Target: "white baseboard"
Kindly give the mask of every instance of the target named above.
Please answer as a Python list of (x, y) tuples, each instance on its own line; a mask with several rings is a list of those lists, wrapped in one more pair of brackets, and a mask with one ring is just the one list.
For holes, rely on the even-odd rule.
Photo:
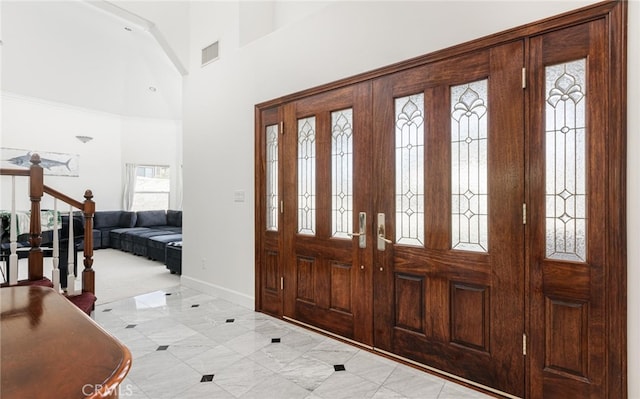
[(181, 284), (187, 287), (192, 288), (210, 295), (224, 299), (239, 305), (253, 310), (255, 306), (255, 298), (251, 296), (220, 286), (182, 275), (181, 278)]

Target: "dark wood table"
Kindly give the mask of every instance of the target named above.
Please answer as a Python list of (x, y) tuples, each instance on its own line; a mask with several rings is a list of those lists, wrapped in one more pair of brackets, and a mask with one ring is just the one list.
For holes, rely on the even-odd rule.
[(130, 351), (69, 301), (51, 288), (34, 286), (24, 287), (14, 286), (0, 289), (0, 396), (4, 399), (28, 399), (118, 398), (120, 386), (130, 369), (132, 360)]

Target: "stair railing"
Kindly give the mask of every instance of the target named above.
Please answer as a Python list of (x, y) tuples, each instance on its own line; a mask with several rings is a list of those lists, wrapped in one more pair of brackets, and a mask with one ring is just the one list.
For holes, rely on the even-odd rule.
[(75, 295), (74, 257), (75, 245), (73, 231), (73, 208), (81, 209), (84, 217), (84, 246), (83, 250), (84, 260), (84, 269), (82, 273), (82, 291), (95, 294), (95, 274), (93, 268), (93, 219), (95, 212), (95, 206), (91, 190), (86, 190), (84, 196), (84, 202), (78, 201), (44, 184), (43, 169), (40, 165), (41, 161), (39, 154), (32, 154), (30, 170), (0, 168), (0, 175), (7, 175), (12, 176), (12, 203), (10, 229), (9, 285), (15, 285), (17, 281), (17, 221), (15, 206), (15, 176), (29, 176), (30, 218), (28, 269), (28, 280), (35, 281), (43, 279), (43, 264), (42, 235), (40, 205), (42, 197), (45, 193), (54, 197), (54, 247), (53, 252), (54, 270), (52, 278), (53, 282), (58, 284), (55, 289), (59, 290), (60, 279), (58, 265), (58, 251), (57, 200), (60, 200), (70, 205), (69, 220), (69, 257), (68, 268), (70, 272), (67, 278), (67, 295)]

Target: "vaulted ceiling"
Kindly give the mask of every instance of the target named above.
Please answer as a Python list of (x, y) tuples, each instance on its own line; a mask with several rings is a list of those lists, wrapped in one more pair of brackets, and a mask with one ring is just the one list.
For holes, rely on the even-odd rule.
[(0, 6), (1, 20), (1, 85), (4, 92), (127, 116), (138, 117), (180, 119), (182, 111), (182, 73), (186, 73), (183, 63), (154, 21), (144, 17), (145, 9), (154, 20), (160, 16), (150, 3), (130, 3), (136, 14), (126, 10), (127, 3), (114, 4), (100, 1), (90, 3), (85, 1), (2, 1)]

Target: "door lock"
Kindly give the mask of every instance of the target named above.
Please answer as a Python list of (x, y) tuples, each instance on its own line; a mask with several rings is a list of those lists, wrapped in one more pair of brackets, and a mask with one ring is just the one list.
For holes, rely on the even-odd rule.
[(377, 228), (377, 250), (384, 251), (386, 247), (386, 244), (392, 244), (393, 242), (385, 237), (385, 213), (378, 213), (377, 216), (378, 225)]
[(359, 239), (359, 248), (363, 248), (362, 249), (366, 248), (366, 212), (360, 212), (358, 217), (359, 223), (359, 229), (357, 233), (349, 233), (347, 234), (351, 237), (358, 237)]

